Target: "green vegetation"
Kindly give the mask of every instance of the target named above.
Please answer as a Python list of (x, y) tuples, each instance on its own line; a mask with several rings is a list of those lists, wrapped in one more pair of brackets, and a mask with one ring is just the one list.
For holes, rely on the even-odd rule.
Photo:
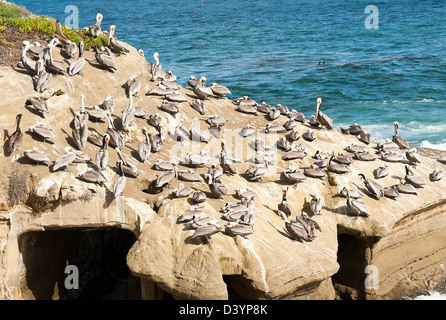
[[(20, 32), (24, 33), (33, 32), (41, 32), (48, 35), (49, 37), (53, 38), (56, 31), (55, 19), (44, 16), (37, 17), (32, 15), (22, 7), (18, 7), (12, 4), (0, 3), (0, 32), (4, 30), (5, 26), (15, 26), (19, 28)], [(62, 26), (62, 31), (73, 43), (77, 43), (82, 40), (84, 43), (85, 50), (89, 50), (92, 47), (108, 46), (108, 35), (102, 35), (96, 38), (90, 36), (88, 30), (73, 30)]]

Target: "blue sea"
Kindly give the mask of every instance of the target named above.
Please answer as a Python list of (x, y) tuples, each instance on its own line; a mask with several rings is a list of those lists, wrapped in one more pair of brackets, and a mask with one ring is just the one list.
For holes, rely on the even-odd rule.
[(279, 103), (302, 112), (308, 117), (316, 111), (316, 98), (323, 97), (322, 110), (333, 118), (335, 129), (359, 122), (377, 140), (392, 138), (394, 120), (400, 123), (399, 134), (414, 145), (446, 150), (446, 0), (408, 0), (352, 1), (340, 0), (326, 1), (312, 0), (302, 1), (280, 0), (149, 0), (145, 1), (127, 0), (110, 0), (106, 1), (86, 0), (53, 1), (19, 0), (15, 4), (23, 5), (33, 13), (52, 16), (64, 22), (72, 22), (72, 5), (77, 9), (79, 29), (95, 23), (96, 12), (101, 12), (104, 17), (102, 25), (107, 31), (111, 24), (115, 24), (117, 37), (144, 51), (147, 59), (153, 62), (153, 52), (159, 52), (162, 67), (177, 74), (179, 83), (186, 86), (190, 76), (206, 76), (208, 81), (226, 85), (233, 93), (230, 98), (246, 96), (275, 105)]

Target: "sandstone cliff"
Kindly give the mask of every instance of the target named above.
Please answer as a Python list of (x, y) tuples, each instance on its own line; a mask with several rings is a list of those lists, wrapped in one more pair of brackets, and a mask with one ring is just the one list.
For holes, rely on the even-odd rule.
[[(250, 182), (244, 171), (251, 163), (246, 161), (256, 154), (248, 145), (252, 139), (259, 138), (272, 147), (283, 134), (265, 134), (263, 130), (267, 123), (283, 124), (288, 118), (283, 115), (271, 122), (262, 114), (254, 116), (238, 112), (234, 103), (226, 98), (205, 100), (207, 114), (201, 115), (189, 106), (196, 96), (190, 89), (180, 86), (179, 91), (188, 101), (177, 104), (181, 112), (173, 116), (158, 109), (164, 97), (144, 95), (158, 83), (151, 81), (148, 62), (130, 45), (130, 53), (115, 57), (119, 69), (113, 73), (101, 70), (95, 61), (94, 52), (84, 52), (87, 63), (81, 76), (58, 75), (51, 80), (50, 88), (45, 92), (50, 111), (45, 117), (60, 138), (44, 142), (34, 138), (28, 128), (43, 118), (24, 103), (35, 94), (31, 76), (26, 72), (0, 66), (1, 142), (6, 143), (11, 133), (16, 114), (23, 113), (22, 128), (25, 134), (19, 153), (34, 146), (48, 154), (54, 160), (63, 153), (66, 146), (73, 145), (70, 126), (74, 113), (80, 110), (81, 95), (85, 95), (85, 106), (99, 105), (110, 95), (117, 105), (113, 117), (119, 124), (123, 109), (130, 103), (124, 85), (131, 79), (136, 79), (142, 84), (134, 105), (144, 108), (149, 115), (159, 113), (167, 130), (163, 132), (165, 144), (160, 152), (150, 155), (149, 164), (137, 161), (138, 143), (143, 140), (142, 127), (146, 126), (153, 135), (157, 131), (147, 123), (147, 118), (136, 118), (125, 135), (124, 158), (137, 166), (141, 174), (137, 179), (128, 177), (123, 196), (114, 199), (111, 195), (114, 179), (118, 176), (116, 152), (111, 148), (109, 166), (105, 173), (109, 180), (105, 187), (82, 181), (76, 177), (95, 164), (87, 163), (70, 166), (68, 171), (52, 172), (52, 165), (34, 165), (26, 160), (10, 161), (18, 153), (1, 155), (0, 230), (0, 299), (32, 299), (37, 297), (27, 286), (28, 276), (35, 264), (44, 263), (51, 265), (51, 261), (24, 262), (32, 244), (22, 241), (22, 236), (36, 231), (114, 228), (130, 230), (137, 240), (127, 254), (127, 264), (133, 275), (140, 279), (141, 298), (156, 299), (167, 293), (177, 299), (220, 299), (237, 298), (260, 299), (331, 299), (340, 298), (375, 299), (402, 298), (409, 288), (422, 287), (428, 279), (431, 286), (444, 280), (444, 271), (440, 266), (446, 259), (444, 231), (446, 227), (446, 179), (431, 183), (428, 176), (436, 167), (445, 169), (444, 161), (423, 155), (415, 170), (427, 183), (416, 195), (402, 194), (395, 200), (384, 198), (377, 200), (369, 196), (358, 174), (373, 178), (373, 170), (385, 163), (390, 169), (390, 175), (378, 181), (384, 186), (394, 185), (405, 176), (404, 164), (385, 162), (379, 158), (370, 162), (355, 160), (351, 166), (351, 173), (344, 175), (329, 173), (326, 179), (307, 178), (294, 188), (290, 185), (288, 200), (295, 210), (291, 218), (304, 212), (312, 216), (309, 209), (310, 194), (316, 195), (325, 201), (320, 215), (313, 216), (322, 229), (312, 243), (292, 240), (287, 234), (282, 217), (277, 214), (277, 204), (282, 200), (282, 190), (286, 183), (280, 179), (280, 172), (289, 167), (289, 162), (281, 160), (284, 151), (277, 150), (276, 164), (271, 166), (262, 182)], [(230, 151), (240, 155), (245, 162), (238, 164), (238, 175), (222, 175), (221, 181), (230, 191), (220, 199), (213, 198), (206, 183), (174, 181), (169, 189), (153, 191), (149, 185), (161, 172), (150, 169), (156, 160), (183, 159), (187, 152), (209, 151), (212, 163), (218, 163), (217, 155), (220, 150), (220, 139), (213, 137), (209, 143), (176, 142), (170, 137), (181, 118), (186, 129), (196, 117), (202, 129), (209, 128), (205, 121), (209, 115), (217, 115), (229, 120), (224, 127), (224, 137)], [(176, 219), (194, 203), (188, 198), (172, 198), (171, 193), (180, 183), (205, 191), (208, 197), (202, 208), (207, 215), (221, 219), (220, 209), (228, 202), (236, 203), (235, 190), (249, 187), (256, 191), (254, 235), (231, 237), (222, 232), (213, 236), (210, 244), (191, 239), (193, 232)], [(307, 146), (308, 156), (295, 161), (298, 167), (307, 167), (315, 161), (311, 156), (319, 150), (347, 153), (344, 148), (353, 143), (362, 145), (374, 154), (376, 144), (364, 145), (355, 136), (342, 134), (335, 122), (333, 130), (313, 129), (318, 137), (312, 142), (298, 140)], [(345, 186), (358, 189), (365, 195), (362, 199), (370, 207), (370, 218), (347, 215), (346, 200), (337, 194)], [(369, 290), (364, 287), (366, 265), (377, 266), (379, 286)], [(249, 123), (258, 129), (256, 136), (241, 138), (240, 129)], [(88, 121), (89, 130), (104, 134), (108, 123)], [(87, 142), (87, 147), (82, 151), (94, 160), (99, 147)], [(310, 128), (308, 124), (298, 123), (297, 128), (302, 133)], [(206, 173), (210, 164), (195, 169), (200, 174)], [(63, 60), (57, 47), (55, 59)], [(211, 83), (213, 75), (205, 75)], [(189, 168), (179, 165), (180, 170)]]

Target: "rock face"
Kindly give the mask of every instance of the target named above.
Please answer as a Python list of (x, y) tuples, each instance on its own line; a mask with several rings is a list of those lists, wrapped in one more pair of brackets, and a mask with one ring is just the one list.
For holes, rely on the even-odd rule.
[[(180, 113), (172, 114), (159, 110), (164, 96), (145, 96), (159, 81), (152, 81), (148, 63), (129, 45), (130, 52), (116, 57), (118, 71), (106, 72), (97, 67), (93, 52), (84, 52), (87, 62), (82, 75), (71, 77), (65, 74), (53, 78), (45, 94), (51, 112), (45, 118), (52, 126), (60, 139), (43, 142), (35, 138), (27, 129), (42, 117), (25, 105), (25, 101), (35, 95), (31, 77), (25, 72), (17, 72), (7, 67), (0, 67), (1, 109), (0, 122), (4, 124), (2, 140), (4, 144), (11, 133), (17, 113), (23, 113), (22, 126), (25, 136), (19, 151), (11, 155), (4, 153), (0, 158), (2, 167), (0, 200), (2, 212), (0, 216), (0, 299), (27, 299), (40, 298), (27, 285), (27, 276), (39, 262), (37, 256), (34, 263), (26, 254), (31, 251), (33, 240), (26, 235), (36, 232), (107, 228), (131, 230), (137, 240), (128, 252), (126, 265), (138, 280), (142, 299), (156, 299), (170, 295), (176, 299), (327, 299), (343, 298), (364, 299), (400, 299), (411, 288), (440, 283), (445, 275), (441, 265), (446, 262), (446, 204), (446, 179), (431, 183), (427, 175), (438, 167), (445, 170), (444, 161), (424, 156), (414, 171), (427, 182), (418, 195), (402, 194), (395, 200), (384, 198), (377, 200), (370, 196), (358, 174), (373, 178), (373, 170), (385, 163), (390, 169), (390, 174), (378, 182), (383, 186), (392, 186), (405, 178), (405, 164), (385, 162), (378, 157), (375, 161), (354, 161), (348, 174), (342, 175), (328, 172), (328, 178), (318, 179), (309, 177), (294, 186), (284, 181), (279, 174), (291, 164), (281, 159), (285, 151), (276, 150), (275, 163), (271, 164), (261, 182), (254, 182), (244, 173), (249, 166), (264, 166), (247, 162), (257, 154), (250, 146), (251, 139), (263, 139), (266, 146), (274, 146), (279, 139), (289, 133), (264, 133), (266, 123), (283, 124), (289, 119), (284, 115), (271, 122), (261, 114), (255, 116), (236, 111), (237, 106), (227, 98), (211, 98), (204, 101), (208, 114), (201, 115), (189, 105), (196, 97), (192, 90), (180, 86), (178, 91), (189, 101), (177, 103)], [(34, 165), (23, 158), (11, 163), (13, 157), (34, 146), (48, 154), (54, 160), (63, 153), (66, 146), (74, 146), (70, 126), (74, 113), (80, 110), (82, 94), (87, 106), (101, 105), (108, 96), (112, 96), (116, 105), (113, 120), (119, 128), (122, 111), (130, 104), (124, 86), (131, 79), (137, 79), (141, 86), (135, 105), (141, 107), (150, 115), (158, 113), (162, 120), (164, 145), (160, 152), (150, 154), (149, 163), (138, 162), (138, 143), (144, 140), (143, 125), (154, 136), (158, 131), (143, 118), (136, 118), (125, 132), (124, 158), (135, 165), (141, 173), (137, 178), (127, 177), (127, 184), (122, 196), (115, 199), (112, 195), (113, 183), (118, 176), (117, 153), (111, 147), (109, 165), (104, 174), (108, 180), (105, 186), (84, 182), (77, 177), (93, 165), (99, 147), (89, 143), (83, 151), (93, 162), (72, 165), (65, 171), (52, 172), (52, 165)], [(218, 164), (218, 155), (221, 150), (221, 139), (212, 135), (209, 142), (178, 141), (173, 135), (179, 123), (188, 129), (196, 117), (201, 130), (209, 129), (206, 121), (212, 114), (228, 119), (221, 132), (228, 150), (242, 158), (235, 175), (224, 174), (219, 178), (229, 191), (220, 198), (214, 198), (207, 183), (173, 180), (170, 188), (154, 189), (150, 186), (161, 172), (151, 169), (156, 160), (176, 160), (178, 164), (190, 153), (208, 152), (210, 161), (193, 169), (200, 174), (205, 174), (212, 163)], [(212, 236), (211, 244), (191, 236), (196, 232), (176, 219), (194, 203), (190, 198), (173, 198), (170, 193), (181, 184), (206, 192), (207, 198), (202, 209), (205, 214), (221, 220), (222, 230), (225, 224), (220, 211), (228, 202), (236, 203), (235, 190), (250, 188), (257, 192), (252, 212), (256, 218), (253, 235), (232, 237), (221, 231)], [(296, 128), (302, 133), (310, 129), (317, 134), (313, 142), (298, 140), (306, 145), (307, 156), (294, 161), (297, 168), (307, 167), (314, 163), (313, 155), (320, 151), (349, 154), (344, 148), (354, 143), (362, 145), (373, 154), (377, 143), (363, 144), (356, 136), (342, 134), (339, 130), (315, 129), (308, 124), (298, 122)], [(278, 213), (277, 206), (282, 200), (282, 188), (289, 184), (288, 202), (293, 208), (291, 219), (306, 213), (321, 226), (312, 242), (302, 242), (291, 239), (285, 228), (285, 222)], [(365, 195), (362, 199), (370, 208), (370, 217), (358, 217), (347, 214), (346, 199), (337, 195), (345, 187), (356, 188)], [(311, 194), (323, 199), (321, 214), (313, 216), (310, 210)], [(107, 122), (89, 120), (88, 129), (104, 135), (107, 128)], [(254, 136), (242, 138), (239, 130), (249, 124), (258, 129)], [(57, 47), (55, 58), (63, 60)], [(63, 245), (54, 254), (63, 254)], [(56, 289), (46, 294), (56, 296)], [(180, 164), (179, 170), (190, 169)]]

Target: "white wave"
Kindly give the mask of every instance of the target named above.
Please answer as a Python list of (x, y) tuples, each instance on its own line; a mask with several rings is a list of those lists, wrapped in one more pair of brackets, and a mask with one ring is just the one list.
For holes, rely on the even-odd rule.
[(434, 149), (437, 150), (446, 151), (446, 141), (445, 141), (441, 143), (435, 144), (430, 142), (426, 140), (422, 141), (422, 142), (420, 146), (426, 148)]
[(444, 294), (434, 291), (427, 291), (429, 292), (425, 295), (421, 295), (414, 298), (413, 300), (446, 300), (446, 294)]

